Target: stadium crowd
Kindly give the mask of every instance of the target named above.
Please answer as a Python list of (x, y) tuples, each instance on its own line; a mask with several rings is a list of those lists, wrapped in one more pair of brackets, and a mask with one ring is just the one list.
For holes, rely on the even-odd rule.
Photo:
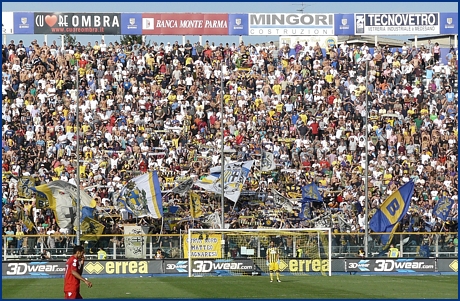
[[(34, 198), (26, 199), (18, 195), (17, 178), (33, 175), (37, 185), (58, 179), (75, 183), (76, 171), (81, 173), (81, 186), (97, 200), (98, 219), (106, 225), (105, 233), (120, 234), (123, 223), (137, 223), (151, 226), (150, 233), (178, 233), (190, 227), (209, 227), (209, 215), (220, 210), (219, 197), (200, 190), (203, 217), (191, 220), (188, 197), (168, 193), (163, 199), (165, 220), (137, 219), (117, 209), (116, 196), (126, 181), (139, 174), (153, 169), (158, 170), (163, 191), (170, 191), (178, 181), (190, 177), (195, 181), (208, 174), (211, 166), (218, 165), (222, 140), (232, 160), (256, 160), (237, 204), (226, 203), (225, 222), (232, 228), (255, 227), (294, 228), (320, 226), (327, 216), (332, 217), (335, 232), (364, 232), (364, 160), (369, 162), (369, 216), (398, 187), (413, 178), (416, 185), (409, 211), (398, 230), (416, 232), (457, 232), (458, 199), (457, 146), (458, 132), (457, 49), (441, 54), (438, 43), (412, 48), (405, 44), (392, 53), (388, 45), (360, 46), (344, 43), (323, 48), (318, 44), (276, 45), (272, 42), (259, 44), (185, 43), (138, 44), (98, 41), (84, 45), (67, 43), (66, 47), (34, 41), (29, 45), (13, 41), (2, 47), (2, 200), (3, 234), (16, 234), (15, 238), (8, 238), (8, 245), (19, 251), (23, 244), (33, 249), (43, 244), (51, 248), (61, 246), (63, 231), (57, 226), (51, 209), (36, 210)], [(295, 199), (302, 197), (300, 187), (312, 181), (323, 191), (324, 203), (316, 203), (308, 219), (300, 219)], [(456, 201), (446, 221), (433, 214), (434, 205), (444, 195)], [(259, 170), (262, 150), (273, 153), (276, 168), (266, 173)], [(272, 188), (293, 201), (294, 210), (288, 210), (273, 201)], [(80, 152), (83, 163), (77, 171), (76, 156), (76, 117), (80, 122)], [(335, 245), (362, 245), (362, 241), (351, 241), (353, 236), (335, 235)], [(456, 250), (457, 237), (445, 235), (441, 247)], [(369, 153), (365, 153), (366, 100), (368, 104)], [(46, 239), (30, 239), (25, 244), (24, 235), (37, 233), (48, 234)], [(28, 215), (35, 226), (30, 230), (20, 218)], [(220, 97), (221, 77), (224, 81), (224, 97)], [(440, 64), (440, 57), (446, 57), (448, 64)], [(78, 97), (80, 113), (75, 112)], [(224, 124), (224, 139), (219, 133)], [(223, 100), (224, 112), (219, 111)]]

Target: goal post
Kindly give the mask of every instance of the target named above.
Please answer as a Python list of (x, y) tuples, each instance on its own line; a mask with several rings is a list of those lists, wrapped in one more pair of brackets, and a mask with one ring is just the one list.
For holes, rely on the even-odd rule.
[(325, 276), (331, 276), (332, 252), (332, 234), (330, 228), (277, 229), (269, 228), (257, 229), (190, 229), (184, 240), (184, 256), (188, 261), (188, 277), (239, 275), (258, 275), (269, 272), (266, 263), (266, 250), (272, 240), (280, 251), (280, 270), (281, 274), (289, 273), (294, 275), (310, 273), (321, 274)]

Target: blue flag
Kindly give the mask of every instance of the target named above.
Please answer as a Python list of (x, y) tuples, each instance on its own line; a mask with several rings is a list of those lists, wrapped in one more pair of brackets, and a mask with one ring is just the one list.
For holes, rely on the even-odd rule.
[(450, 211), (454, 203), (452, 199), (445, 196), (442, 196), (438, 201), (435, 206), (433, 211), (436, 216), (439, 217), (444, 221), (446, 221)]
[(388, 247), (393, 235), (394, 231), (396, 231), (398, 224), (404, 217), (408, 210), (414, 189), (414, 183), (412, 180), (402, 186), (396, 191), (391, 194), (380, 206), (370, 221), (369, 226), (374, 232), (387, 232), (388, 234), (381, 235), (380, 239), (385, 249)]
[(311, 203), (310, 201), (304, 202), (302, 201), (301, 211), (299, 215), (299, 218), (303, 220), (306, 219), (311, 219)]
[(310, 183), (312, 184), (308, 184), (302, 187), (302, 203), (307, 202), (312, 202), (310, 201), (317, 202), (323, 202), (323, 199), (320, 193), (316, 184), (314, 183)]
[(90, 219), (94, 218), (94, 214), (95, 208), (89, 207), (90, 206), (86, 206), (82, 207), (80, 220), (82, 221), (87, 217), (92, 218)]

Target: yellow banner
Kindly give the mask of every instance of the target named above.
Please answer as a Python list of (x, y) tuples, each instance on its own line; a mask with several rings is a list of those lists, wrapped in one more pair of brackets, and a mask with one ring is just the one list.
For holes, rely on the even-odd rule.
[[(192, 234), (191, 253), (191, 258), (222, 258), (222, 247), (220, 242), (222, 238), (220, 234)], [(188, 249), (188, 236), (186, 233), (183, 238), (183, 245), (185, 258), (189, 258)]]
[(194, 192), (190, 192), (190, 198), (189, 196), (190, 202), (190, 214), (192, 218), (197, 218), (201, 217), (203, 213), (202, 212), (201, 206), (200, 195)]

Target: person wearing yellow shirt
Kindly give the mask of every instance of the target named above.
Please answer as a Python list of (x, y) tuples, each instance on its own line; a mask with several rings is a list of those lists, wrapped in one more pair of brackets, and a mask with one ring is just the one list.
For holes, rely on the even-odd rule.
[(81, 59), (81, 53), (78, 51), (77, 50), (74, 54), (74, 57), (77, 62)]
[(64, 107), (62, 111), (64, 117), (67, 117), (69, 112), (69, 109), (66, 107)]
[(192, 56), (191, 58), (190, 56), (186, 58), (185, 63), (186, 66), (189, 65), (193, 64), (193, 61)]
[(325, 77), (325, 81), (330, 84), (334, 83), (333, 82), (334, 77), (333, 76), (330, 70), (329, 72)]
[(62, 172), (63, 172), (64, 168), (65, 167), (61, 164), (59, 165), (58, 166), (54, 168), (54, 173), (55, 171), (56, 176), (60, 177)]
[(302, 111), (299, 115), (299, 116), (304, 124), (306, 124), (308, 120), (308, 119), (307, 115), (303, 112)]
[(284, 104), (281, 102), (279, 102), (276, 106), (276, 113), (277, 113), (281, 114), (283, 111)]
[(84, 77), (86, 73), (86, 69), (81, 67), (78, 69), (78, 71), (80, 78)]
[(84, 133), (86, 133), (89, 129), (90, 131), (90, 127), (88, 123), (86, 121), (81, 127), (81, 128), (83, 132)]
[(389, 184), (389, 182), (390, 182), (392, 178), (392, 174), (390, 173), (385, 173), (383, 177), (383, 181), (385, 185)]
[(275, 95), (280, 95), (282, 90), (282, 87), (281, 86), (278, 82), (274, 84), (272, 88), (273, 91)]
[(93, 47), (93, 51), (94, 55), (97, 55), (99, 52), (101, 48), (101, 47), (98, 43), (98, 41), (95, 41), (95, 45)]
[(256, 108), (260, 108), (258, 107), (262, 104), (262, 100), (259, 95), (255, 100), (254, 103)]

